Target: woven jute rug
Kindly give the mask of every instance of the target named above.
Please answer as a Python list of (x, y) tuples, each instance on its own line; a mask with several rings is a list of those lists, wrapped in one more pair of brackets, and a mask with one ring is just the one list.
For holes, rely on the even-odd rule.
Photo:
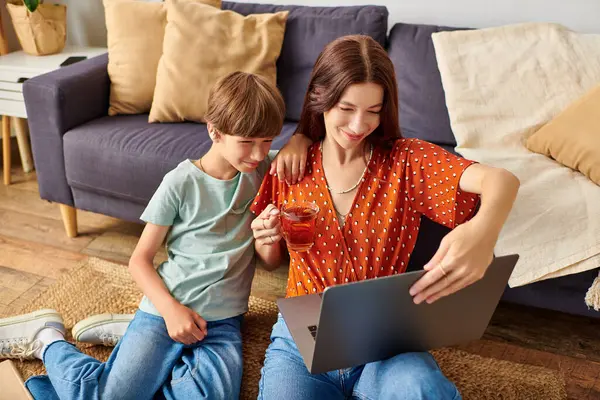
[[(131, 279), (126, 267), (96, 258), (90, 258), (66, 274), (42, 294), (20, 310), (9, 310), (10, 313), (19, 314), (49, 307), (60, 312), (69, 331), (67, 341), (73, 341), (70, 330), (76, 322), (91, 315), (102, 313), (135, 313), (142, 294)], [(483, 357), (452, 348), (447, 348), (432, 352), (446, 376), (456, 384), (464, 399), (486, 399), (561, 400), (567, 398), (564, 381), (557, 372), (550, 369)], [(256, 399), (260, 373), (272, 326), (276, 321), (277, 309), (275, 303), (251, 296), (249, 311), (246, 315), (243, 331), (243, 342), (244, 370), (241, 399)], [(46, 373), (40, 361), (15, 362), (25, 379), (32, 375)], [(77, 343), (78, 347), (85, 353), (104, 361), (108, 358), (112, 348)]]

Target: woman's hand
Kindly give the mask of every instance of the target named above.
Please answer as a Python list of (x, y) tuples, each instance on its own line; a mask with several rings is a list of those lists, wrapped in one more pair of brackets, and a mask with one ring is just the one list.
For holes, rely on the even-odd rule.
[(458, 226), (444, 237), (437, 252), (424, 267), (427, 272), (411, 287), (410, 294), (414, 297), (414, 301), (417, 305), (423, 301), (431, 303), (442, 297), (449, 295), (477, 281), (483, 277), (493, 259), (493, 250), (498, 237), (498, 232), (485, 226), (479, 218), (475, 217), (470, 221)]
[(517, 177), (508, 171), (479, 164), (473, 164), (464, 171), (460, 180), (460, 189), (468, 192), (481, 194), (482, 202), (479, 211), (470, 221), (458, 226), (444, 237), (437, 252), (424, 268), (427, 272), (411, 287), (410, 294), (414, 297), (414, 301), (417, 305), (423, 301), (431, 303), (444, 296), (449, 295), (477, 281), (483, 277), (493, 258), (493, 251), (501, 230), (508, 216), (517, 195), (520, 183)]
[(304, 176), (308, 149), (312, 143), (310, 139), (300, 133), (292, 136), (288, 142), (279, 152), (271, 164), (270, 175), (277, 174), (280, 180), (284, 181), (288, 184), (295, 184), (303, 179)]
[(270, 246), (278, 244), (282, 238), (281, 231), (281, 226), (279, 216), (279, 211), (275, 205), (271, 204), (265, 208), (261, 214), (254, 219), (251, 225), (256, 242), (257, 245), (262, 246)]
[(188, 345), (193, 344), (204, 339), (208, 333), (207, 330), (207, 323), (201, 316), (191, 309), (175, 301), (164, 316), (165, 321), (169, 335), (175, 341)]

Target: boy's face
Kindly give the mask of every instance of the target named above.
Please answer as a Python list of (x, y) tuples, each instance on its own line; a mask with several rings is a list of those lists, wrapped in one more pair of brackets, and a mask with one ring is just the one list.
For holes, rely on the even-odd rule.
[(258, 167), (259, 163), (265, 159), (271, 147), (273, 141), (273, 137), (263, 138), (249, 138), (238, 136), (234, 136), (223, 134), (219, 134), (219, 139), (215, 142), (219, 147), (221, 155), (236, 169), (241, 172), (252, 172)]

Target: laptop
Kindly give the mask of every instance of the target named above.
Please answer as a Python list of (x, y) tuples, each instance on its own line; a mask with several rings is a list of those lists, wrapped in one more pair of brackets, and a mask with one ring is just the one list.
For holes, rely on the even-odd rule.
[(430, 304), (423, 303), (416, 305), (409, 293), (410, 286), (425, 274), (423, 270), (328, 287), (323, 293), (278, 299), (277, 304), (309, 371), (314, 374), (322, 373), (337, 369), (347, 368), (385, 359), (405, 352), (426, 351), (436, 348), (456, 345), (481, 338), (488, 325), (518, 259), (516, 254), (495, 258), (481, 280), (453, 294)]

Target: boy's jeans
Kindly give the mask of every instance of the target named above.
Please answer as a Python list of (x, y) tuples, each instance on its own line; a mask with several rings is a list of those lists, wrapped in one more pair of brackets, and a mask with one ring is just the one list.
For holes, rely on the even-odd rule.
[(457, 389), (442, 373), (433, 357), (428, 353), (405, 353), (383, 361), (370, 363), (362, 366), (315, 375), (309, 373), (285, 323), (280, 315), (271, 333), (271, 343), (268, 348), (259, 387), (259, 400), (281, 399), (290, 400), (302, 400), (307, 399), (316, 400), (345, 399), (349, 398), (364, 400), (408, 399), (412, 400), (425, 399), (446, 400), (462, 399)]
[(43, 356), (48, 375), (32, 377), (25, 383), (35, 400), (74, 399), (80, 400), (147, 399), (157, 398), (176, 399), (238, 399), (242, 375), (242, 342), (240, 330), (242, 320), (241, 316), (208, 323), (208, 336), (200, 342), (189, 346), (176, 342), (169, 337), (164, 319), (138, 310), (128, 329), (111, 354), (107, 362), (103, 363), (82, 353), (75, 347), (64, 341), (54, 342), (47, 347)]

